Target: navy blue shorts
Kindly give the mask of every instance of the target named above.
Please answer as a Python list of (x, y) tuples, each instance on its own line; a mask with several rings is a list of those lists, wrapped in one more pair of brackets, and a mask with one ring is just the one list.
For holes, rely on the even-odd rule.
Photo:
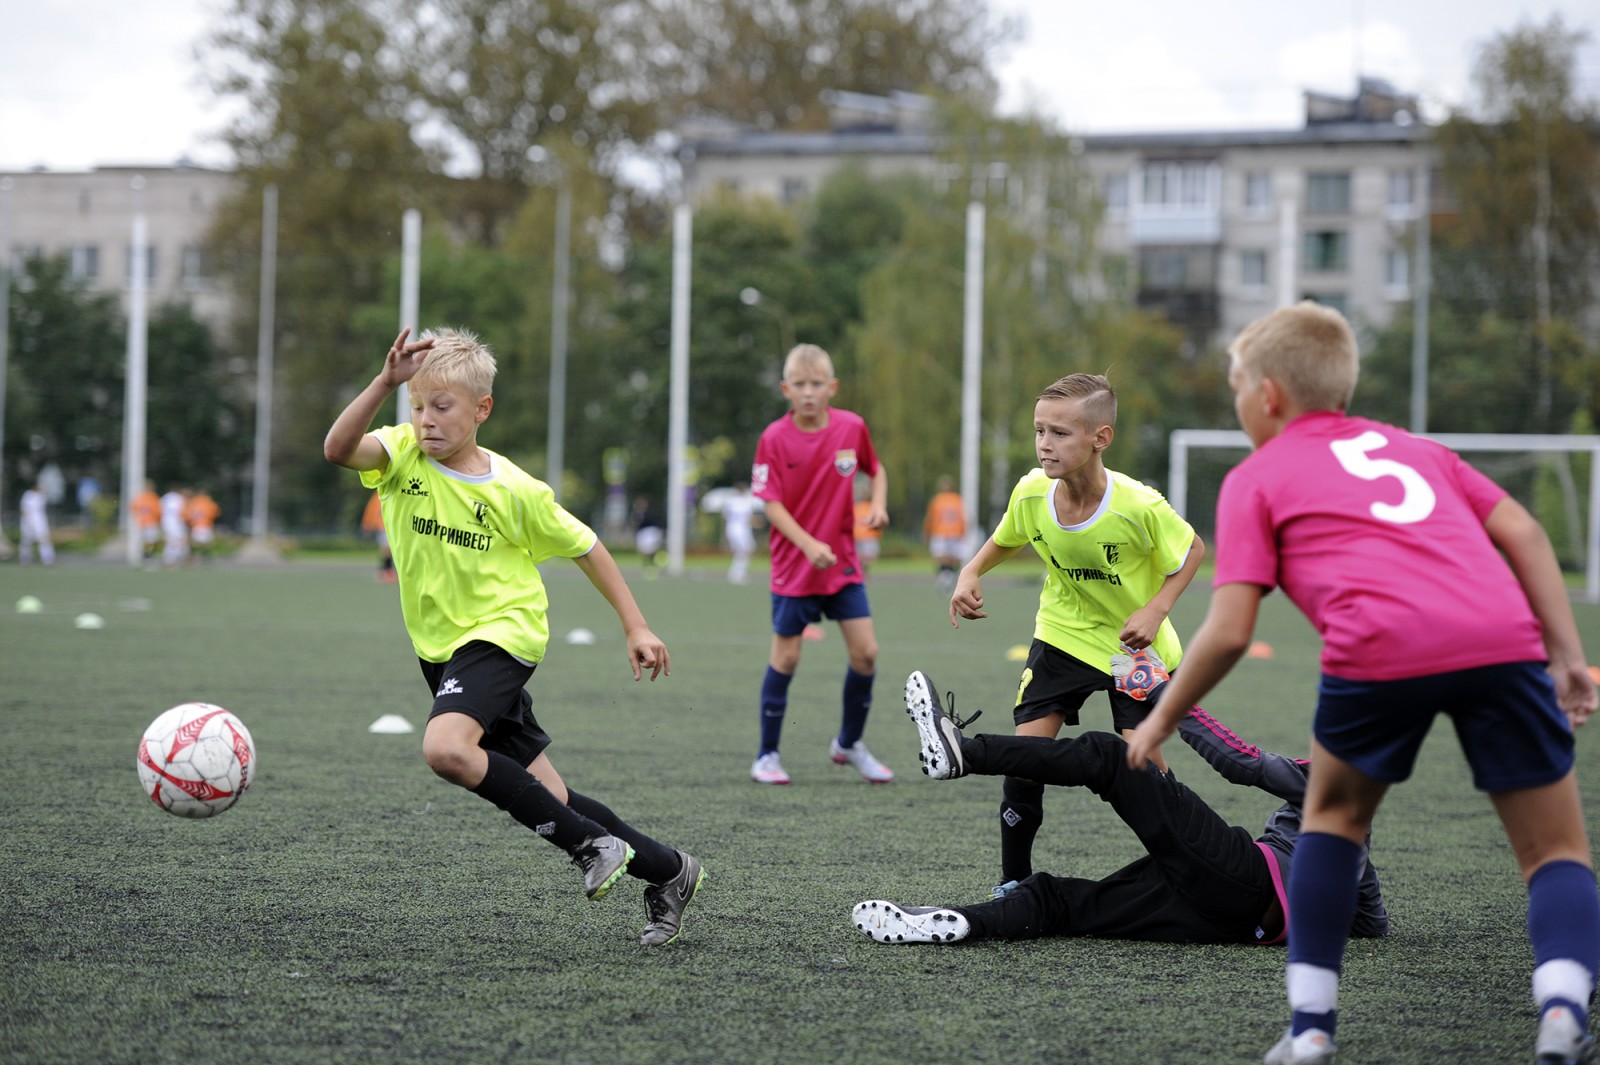
[(1078, 726), (1081, 707), (1092, 693), (1106, 691), (1111, 704), (1113, 725), (1117, 732), (1136, 728), (1154, 704), (1137, 700), (1117, 690), (1110, 674), (1094, 667), (1041, 640), (1034, 639), (1031, 644), (1013, 712), (1014, 723), (1018, 725), (1045, 717), (1051, 713), (1061, 713), (1065, 725)]
[(1363, 682), (1322, 675), (1312, 734), (1324, 748), (1376, 780), (1395, 784), (1410, 777), (1417, 754), (1438, 713), (1450, 716), (1477, 789), (1493, 793), (1548, 785), (1564, 778), (1575, 762), (1575, 743), (1570, 723), (1558, 704), (1553, 682), (1543, 662), (1523, 662), (1482, 667), (1395, 681)]
[(851, 583), (831, 595), (789, 596), (772, 593), (772, 630), (777, 635), (787, 637), (800, 635), (806, 626), (826, 617), (831, 620), (842, 621), (871, 616), (864, 583)]
[(525, 767), (551, 744), (551, 739), (541, 728), (531, 710), (531, 697), (524, 687), (536, 668), (488, 641), (472, 641), (457, 649), (448, 662), (436, 663), (418, 659), (425, 677), (435, 695), (429, 719), (444, 713), (460, 713), (471, 717), (485, 729), (479, 747), (506, 755)]

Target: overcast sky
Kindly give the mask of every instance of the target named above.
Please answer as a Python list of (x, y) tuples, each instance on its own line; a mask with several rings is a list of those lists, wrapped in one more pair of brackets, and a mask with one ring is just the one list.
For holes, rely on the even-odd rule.
[[(991, 9), (1023, 15), (1029, 28), (1027, 43), (1009, 49), (1001, 63), (1006, 111), (1028, 106), (1054, 117), (1063, 128), (1084, 132), (1294, 127), (1300, 123), (1302, 90), (1350, 93), (1358, 72), (1390, 79), (1400, 90), (1420, 94), (1428, 118), (1467, 100), (1472, 62), (1480, 45), (1525, 20), (1541, 24), (1558, 12), (1569, 26), (1600, 34), (1600, 0), (1351, 0), (1315, 5), (1277, 0), (1230, 0), (1209, 4), (1186, 0), (991, 0)], [(109, 164), (170, 164), (183, 155), (198, 163), (225, 165), (231, 160), (210, 138), (230, 113), (197, 85), (193, 48), (223, 0), (11, 0), (0, 27), (6, 45), (0, 71), (0, 169), (76, 169)], [(1600, 97), (1600, 42), (1591, 40), (1580, 53), (1579, 84), (1586, 96)]]

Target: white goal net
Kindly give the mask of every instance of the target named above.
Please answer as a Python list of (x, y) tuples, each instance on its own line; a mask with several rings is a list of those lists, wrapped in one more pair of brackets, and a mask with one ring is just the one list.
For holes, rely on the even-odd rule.
[[(1600, 435), (1421, 434), (1453, 449), (1499, 484), (1538, 517), (1550, 535), (1564, 569), (1582, 578), (1582, 599), (1600, 604)], [(1169, 439), (1169, 500), (1205, 540), (1214, 539), (1215, 500), (1224, 475), (1251, 450), (1248, 438), (1241, 430), (1174, 430)]]

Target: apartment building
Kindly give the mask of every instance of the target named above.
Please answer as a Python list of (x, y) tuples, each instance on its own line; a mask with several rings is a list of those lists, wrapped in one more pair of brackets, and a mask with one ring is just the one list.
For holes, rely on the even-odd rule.
[(133, 272), (134, 216), (145, 218), (145, 260), (149, 308), (174, 301), (190, 304), (197, 318), (220, 327), (232, 312), (231, 292), (214, 278), (205, 249), (205, 238), (221, 200), (234, 190), (236, 179), (233, 173), (180, 164), (173, 166), (111, 166), (82, 171), (35, 170), (0, 172), (0, 250), (13, 270), (32, 257), (66, 256), (73, 278), (93, 291), (117, 294), (127, 310)]
[[(1199, 343), (1223, 341), (1256, 317), (1284, 303), (1309, 298), (1337, 307), (1359, 325), (1382, 326), (1411, 297), (1416, 223), (1425, 209), (1430, 159), (1426, 128), (1417, 118), (1417, 101), (1376, 79), (1362, 79), (1353, 98), (1306, 93), (1304, 126), (1295, 129), (1200, 133), (1099, 134), (1081, 137), (1081, 161), (1103, 196), (1105, 212), (1098, 238), (1103, 251), (1126, 258), (1140, 305), (1163, 313)], [(886, 98), (834, 92), (832, 129), (813, 133), (766, 132), (708, 123), (683, 128), (680, 156), (690, 202), (722, 189), (792, 202), (810, 194), (831, 172), (848, 162), (866, 166), (868, 174), (911, 171), (937, 176), (937, 143), (927, 100), (906, 93)]]

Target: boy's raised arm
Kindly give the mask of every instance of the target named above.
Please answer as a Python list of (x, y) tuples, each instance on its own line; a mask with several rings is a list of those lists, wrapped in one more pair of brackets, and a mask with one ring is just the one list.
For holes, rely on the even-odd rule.
[(411, 379), (433, 342), (431, 338), (408, 343), (409, 327), (402, 330), (387, 353), (382, 370), (365, 389), (353, 399), (334, 421), (325, 438), (324, 454), (328, 461), (346, 468), (358, 470), (380, 469), (387, 463), (387, 451), (375, 440), (367, 437), (367, 429), (387, 398), (403, 383)]

